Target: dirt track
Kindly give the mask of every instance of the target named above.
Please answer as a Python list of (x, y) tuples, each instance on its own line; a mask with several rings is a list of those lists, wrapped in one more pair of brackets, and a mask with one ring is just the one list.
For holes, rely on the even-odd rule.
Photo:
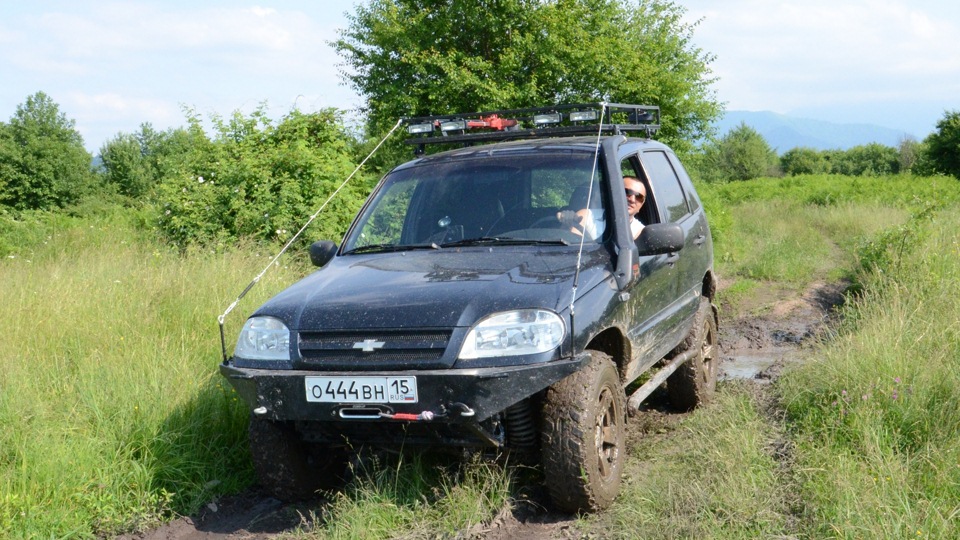
[[(755, 382), (761, 392), (779, 373), (785, 363), (800, 359), (802, 346), (820, 333), (832, 312), (832, 308), (842, 302), (845, 285), (816, 283), (800, 297), (789, 297), (767, 290), (760, 301), (746, 302), (740, 308), (745, 315), (732, 319), (724, 317), (722, 305), (720, 334), (721, 356), (721, 378), (747, 379)], [(309, 516), (317, 514), (322, 501), (293, 505), (284, 504), (255, 490), (208, 503), (198, 515), (179, 519), (151, 531), (120, 537), (126, 540), (267, 540), (301, 526), (309, 527)], [(523, 496), (511, 511), (504, 513), (486, 527), (464, 532), (461, 537), (488, 540), (520, 538), (536, 540), (573, 538), (581, 536), (574, 528), (575, 517), (546, 510), (545, 496), (536, 490)], [(665, 424), (677, 424), (683, 416), (656, 402), (655, 400), (630, 421), (628, 439), (656, 431)]]

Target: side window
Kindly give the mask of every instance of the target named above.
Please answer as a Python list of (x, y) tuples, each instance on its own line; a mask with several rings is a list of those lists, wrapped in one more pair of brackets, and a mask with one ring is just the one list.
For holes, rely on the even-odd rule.
[(676, 156), (671, 154), (670, 156), (670, 160), (679, 176), (686, 195), (686, 198), (691, 212), (696, 212), (700, 207), (700, 203), (692, 187), (692, 181), (685, 169)]
[(623, 177), (631, 176), (639, 179), (647, 189), (647, 196), (646, 200), (637, 216), (642, 223), (646, 225), (660, 222), (660, 218), (657, 211), (656, 198), (656, 193), (650, 189), (650, 182), (641, 165), (638, 158), (635, 155), (621, 161), (621, 172)]
[(665, 152), (659, 151), (652, 151), (642, 153), (643, 165), (650, 177), (650, 181), (656, 196), (657, 203), (662, 213), (671, 222), (677, 222), (690, 213), (685, 194), (679, 182), (678, 177)]

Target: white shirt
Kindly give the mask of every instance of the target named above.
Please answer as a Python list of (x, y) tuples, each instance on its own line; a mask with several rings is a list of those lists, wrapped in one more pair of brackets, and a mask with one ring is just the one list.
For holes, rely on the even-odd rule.
[(631, 220), (630, 225), (631, 232), (634, 239), (637, 239), (644, 227), (644, 224), (641, 222), (634, 216)]
[(605, 229), (605, 222), (602, 211), (595, 213), (587, 208), (586, 212), (589, 213), (581, 220), (583, 224), (583, 231), (586, 236), (584, 237), (590, 240), (596, 240), (601, 237)]

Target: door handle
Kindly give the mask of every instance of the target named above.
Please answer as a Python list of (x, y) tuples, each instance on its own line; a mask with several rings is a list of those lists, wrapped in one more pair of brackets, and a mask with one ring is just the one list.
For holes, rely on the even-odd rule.
[(703, 245), (705, 243), (706, 237), (706, 236), (702, 234), (695, 237), (694, 242), (693, 240), (694, 245), (699, 246)]
[(675, 263), (679, 260), (679, 253), (675, 252), (671, 253), (670, 253), (666, 259), (666, 263), (672, 266)]

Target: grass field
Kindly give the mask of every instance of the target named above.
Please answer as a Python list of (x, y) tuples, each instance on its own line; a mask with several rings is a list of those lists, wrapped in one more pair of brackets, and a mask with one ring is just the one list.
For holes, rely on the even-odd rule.
[(960, 355), (960, 213), (955, 209), (931, 217), (930, 222), (913, 232), (904, 249), (900, 238), (892, 237), (890, 261), (867, 278), (860, 300), (845, 311), (846, 327), (813, 360), (781, 380), (780, 389), (797, 446), (796, 481), (805, 504), (803, 518), (810, 537), (875, 538), (960, 538)]
[[(155, 523), (177, 512), (189, 512), (215, 493), (240, 489), (252, 480), (245, 442), (246, 412), (215, 370), (220, 354), (216, 317), (268, 259), (242, 249), (218, 254), (196, 252), (184, 256), (165, 249), (138, 230), (132, 215), (119, 214), (91, 220), (47, 216), (27, 224), (32, 232), (45, 231), (34, 245), (7, 255), (0, 267), (0, 323), (6, 338), (0, 344), (0, 493), (0, 537), (67, 537), (116, 532)], [(253, 295), (264, 298), (294, 276), (282, 268)]]
[[(822, 176), (703, 186), (702, 195), (715, 229), (718, 273), (730, 283), (722, 299), (735, 311), (770, 286), (801, 290), (814, 280), (854, 279), (859, 300), (846, 307), (844, 328), (798, 371), (786, 374), (777, 388), (790, 422), (781, 427), (770, 423), (756, 395), (736, 385), (724, 385), (715, 404), (691, 416), (671, 437), (640, 442), (630, 456), (630, 471), (642, 470), (609, 513), (586, 520), (582, 528), (600, 536), (617, 536), (616, 531), (646, 531), (651, 538), (696, 537), (742, 538), (788, 534), (814, 538), (956, 537), (960, 494), (960, 424), (955, 405), (960, 397), (960, 253), (957, 246), (959, 188), (955, 179), (898, 177), (868, 179)], [(217, 494), (236, 492), (254, 481), (245, 440), (246, 411), (215, 370), (221, 355), (216, 318), (269, 259), (252, 246), (180, 254), (157, 243), (136, 212), (115, 211), (82, 218), (42, 215), (0, 220), (0, 325), (6, 338), (0, 348), (0, 538), (94, 537), (146, 527), (179, 514), (189, 514)], [(517, 470), (479, 462), (453, 467), (422, 456), (373, 466), (321, 511), (324, 525), (299, 535), (320, 538), (385, 538), (406, 530), (411, 536), (448, 537), (492, 518), (516, 494)], [(228, 320), (227, 341), (230, 349), (245, 314), (305, 271), (294, 255), (268, 275)], [(769, 447), (777, 439), (790, 440), (796, 463), (786, 472)]]

